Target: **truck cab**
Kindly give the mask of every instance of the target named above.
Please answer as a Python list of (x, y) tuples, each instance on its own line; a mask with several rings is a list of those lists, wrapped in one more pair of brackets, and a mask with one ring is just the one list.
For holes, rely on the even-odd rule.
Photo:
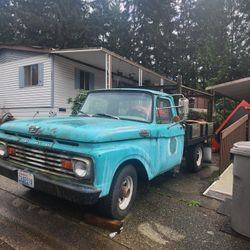
[(14, 180), (23, 185), (69, 200), (85, 204), (92, 204), (97, 203), (104, 215), (121, 220), (128, 214), (136, 195), (138, 181), (142, 178), (149, 180), (180, 165), (182, 160), (184, 151), (185, 127), (178, 119), (176, 105), (172, 96), (161, 92), (143, 89), (112, 89), (90, 91), (81, 109), (77, 115), (61, 118), (53, 117), (45, 119), (36, 118), (28, 120), (19, 120), (7, 122), (0, 126), (0, 174)]

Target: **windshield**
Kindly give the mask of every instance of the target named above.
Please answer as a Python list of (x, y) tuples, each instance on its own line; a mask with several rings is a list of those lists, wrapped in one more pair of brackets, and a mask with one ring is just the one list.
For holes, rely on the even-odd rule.
[(105, 92), (94, 92), (89, 94), (80, 112), (81, 113), (92, 116), (106, 117), (118, 119), (137, 120), (135, 121), (151, 122), (152, 118), (152, 96), (149, 94), (141, 92), (123, 91), (109, 91)]

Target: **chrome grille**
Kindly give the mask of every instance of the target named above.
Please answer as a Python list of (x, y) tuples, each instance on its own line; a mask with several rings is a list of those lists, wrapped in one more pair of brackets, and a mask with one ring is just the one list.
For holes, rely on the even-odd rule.
[(60, 154), (45, 151), (25, 146), (18, 145), (12, 144), (8, 144), (9, 147), (14, 148), (16, 152), (15, 156), (11, 155), (9, 156), (9, 160), (12, 162), (23, 165), (23, 166), (36, 168), (40, 169), (49, 170), (56, 172), (70, 174), (68, 175), (73, 175), (73, 171), (63, 169), (61, 164), (62, 160), (70, 160), (71, 158), (67, 156)]

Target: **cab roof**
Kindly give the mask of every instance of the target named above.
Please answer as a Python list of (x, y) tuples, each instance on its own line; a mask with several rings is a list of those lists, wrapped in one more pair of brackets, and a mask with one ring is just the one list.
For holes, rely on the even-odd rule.
[(102, 92), (109, 91), (134, 91), (143, 92), (147, 92), (151, 94), (160, 96), (165, 97), (172, 97), (171, 95), (160, 91), (151, 90), (151, 89), (135, 88), (114, 88), (110, 89), (99, 89), (91, 91), (89, 92), (97, 92), (104, 91)]

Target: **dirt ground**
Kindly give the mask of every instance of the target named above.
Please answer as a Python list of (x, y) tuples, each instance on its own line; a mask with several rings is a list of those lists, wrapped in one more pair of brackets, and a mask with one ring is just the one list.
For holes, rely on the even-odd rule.
[(30, 190), (4, 177), (0, 177), (0, 249), (127, 249), (231, 249), (250, 250), (250, 241), (234, 235), (223, 232), (222, 229), (228, 218), (216, 212), (221, 202), (202, 196), (202, 192), (217, 178), (216, 156), (213, 163), (205, 167), (200, 173), (192, 174), (182, 172), (176, 179), (168, 174), (162, 175), (151, 182), (149, 186), (145, 186), (140, 189), (135, 205), (129, 215), (124, 221), (124, 229), (122, 233), (111, 239), (109, 231), (85, 224), (83, 218), (85, 213), (93, 212), (95, 208), (81, 206), (41, 193)]

